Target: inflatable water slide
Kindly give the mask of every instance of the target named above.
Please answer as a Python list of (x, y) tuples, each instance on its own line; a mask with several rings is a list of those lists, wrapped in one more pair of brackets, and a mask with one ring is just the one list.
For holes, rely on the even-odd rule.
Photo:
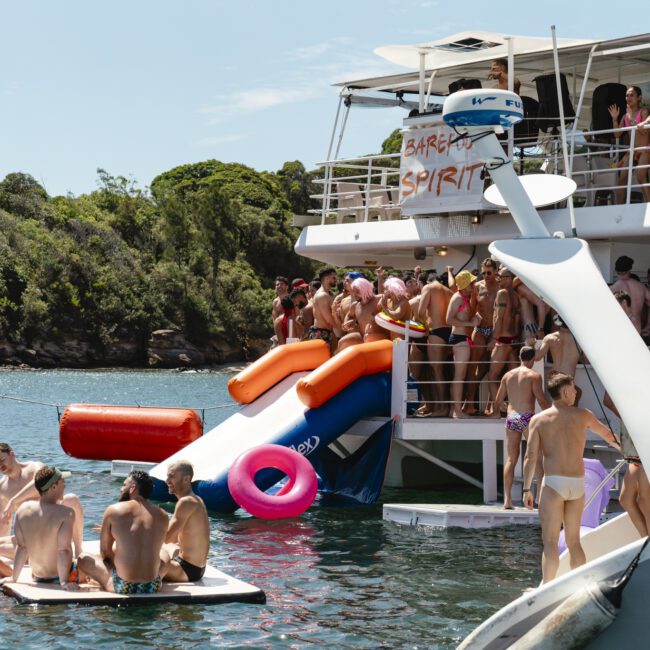
[[(331, 359), (328, 344), (316, 340), (289, 344), (275, 348), (229, 381), (230, 396), (244, 405), (239, 411), (207, 433), (154, 467), (150, 474), (157, 480), (154, 497), (167, 500), (165, 481), (167, 465), (174, 460), (187, 459), (194, 467), (194, 489), (211, 511), (232, 512), (238, 507), (229, 492), (227, 484), (228, 471), (235, 460), (248, 449), (269, 443), (286, 446), (297, 451), (309, 459), (324, 483), (332, 493), (353, 497), (367, 493), (370, 484), (381, 486), (390, 445), (391, 431), (390, 410), (392, 347), (391, 341), (381, 341), (350, 347)], [(342, 458), (327, 447), (359, 421), (370, 416), (384, 419), (381, 427), (350, 457)], [(261, 470), (254, 479), (262, 491), (271, 487), (283, 476), (276, 469)]]

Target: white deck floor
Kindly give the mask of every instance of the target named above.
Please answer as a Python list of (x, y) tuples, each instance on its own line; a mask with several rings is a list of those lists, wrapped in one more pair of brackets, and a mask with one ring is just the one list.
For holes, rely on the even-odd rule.
[(539, 525), (538, 512), (519, 507), (506, 511), (501, 504), (489, 505), (436, 504), (383, 504), (383, 520), (405, 525), (444, 528), (452, 527), (473, 528), (489, 528), (516, 524)]

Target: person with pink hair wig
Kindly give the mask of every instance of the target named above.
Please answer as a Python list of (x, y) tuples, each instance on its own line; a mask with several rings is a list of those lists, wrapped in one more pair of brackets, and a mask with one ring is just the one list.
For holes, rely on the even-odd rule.
[[(392, 319), (400, 321), (405, 321), (411, 318), (411, 307), (406, 286), (404, 282), (400, 278), (394, 277), (389, 277), (384, 283), (384, 291), (379, 303), (381, 310)], [(398, 333), (390, 332), (391, 339), (402, 338)]]
[[(351, 285), (351, 294), (356, 301), (351, 308), (343, 329), (351, 332), (339, 340), (338, 352), (349, 346), (372, 341), (389, 338), (388, 333), (376, 324), (374, 317), (381, 309), (379, 302), (379, 297), (375, 295), (373, 285), (366, 278), (356, 278)], [(354, 322), (356, 331), (350, 331)]]

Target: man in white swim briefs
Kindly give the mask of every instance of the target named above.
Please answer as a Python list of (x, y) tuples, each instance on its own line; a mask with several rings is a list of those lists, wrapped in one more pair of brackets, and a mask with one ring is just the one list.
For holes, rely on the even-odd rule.
[(533, 416), (529, 426), (528, 446), (524, 462), (524, 504), (531, 510), (533, 506), (533, 498), (530, 490), (538, 452), (542, 452), (545, 475), (542, 484), (539, 512), (543, 542), (542, 565), (543, 583), (550, 582), (556, 575), (559, 563), (558, 543), (561, 526), (564, 522), (565, 538), (570, 556), (570, 565), (572, 569), (584, 564), (586, 560), (580, 541), (580, 522), (584, 504), (584, 470), (583, 455), (588, 428), (617, 449), (619, 444), (614, 434), (587, 409), (573, 407), (576, 393), (573, 377), (557, 371), (548, 382), (547, 387), (553, 402), (551, 407)]

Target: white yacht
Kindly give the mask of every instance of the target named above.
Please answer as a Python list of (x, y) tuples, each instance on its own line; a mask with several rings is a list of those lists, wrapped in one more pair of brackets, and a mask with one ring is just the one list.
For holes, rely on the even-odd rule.
[[(647, 89), (650, 78), (650, 39), (648, 34), (605, 41), (526, 38), (480, 32), (466, 32), (430, 43), (379, 48), (376, 52), (391, 61), (418, 68), (417, 72), (344, 82), (328, 159), (323, 163), (322, 208), (298, 220), (305, 226), (295, 248), (300, 254), (341, 266), (388, 265), (406, 270), (417, 262), (426, 269), (442, 265), (475, 268), (489, 252), (513, 269), (534, 291), (560, 312), (593, 364), (591, 399), (582, 373), (585, 404), (597, 410), (605, 387), (618, 405), (643, 462), (650, 466), (650, 443), (645, 430), (650, 353), (604, 284), (612, 280), (614, 261), (623, 253), (635, 259), (634, 270), (645, 281), (650, 263), (647, 169), (632, 152), (641, 131), (633, 124), (615, 132), (606, 118), (608, 106), (625, 101), (620, 91), (631, 85)], [(508, 605), (478, 628), (462, 643), (464, 648), (526, 648), (613, 647), (633, 640), (641, 628), (650, 567), (639, 534), (624, 513), (583, 538), (588, 564), (572, 571), (563, 555), (559, 577)], [(461, 477), (465, 474), (453, 461), (472, 455), (468, 449), (454, 459), (454, 451), (470, 440), (481, 441), (483, 452), (483, 485), (486, 501), (495, 496), (496, 443), (501, 438), (491, 421), (413, 420), (407, 416), (405, 345), (397, 345), (393, 365), (393, 410), (399, 419), (396, 435), (398, 454), (393, 454), (388, 480), (407, 483), (406, 456), (419, 456)], [(438, 103), (451, 90), (483, 87), (493, 59), (507, 59), (509, 91), (518, 82), (526, 119), (518, 129), (507, 129), (500, 148), (493, 137), (490, 157), (477, 129), (473, 138), (457, 139), (458, 132), (444, 123)], [(413, 112), (403, 120), (402, 154), (340, 160), (337, 155), (348, 112), (358, 104), (403, 106)], [(640, 562), (623, 595), (623, 602), (606, 603), (595, 582), (620, 577), (635, 558)], [(549, 184), (535, 180), (535, 175), (552, 174), (574, 179), (577, 189), (567, 200)], [(520, 196), (498, 171), (511, 164), (520, 175), (519, 183), (533, 200), (518, 201)], [(484, 193), (483, 169), (486, 162), (503, 200), (493, 192)], [(470, 110), (480, 110), (490, 93), (477, 92)]]
[[(623, 117), (627, 85), (639, 86), (650, 96), (650, 34), (643, 34), (606, 41), (521, 37), (472, 30), (427, 43), (381, 47), (374, 51), (389, 61), (412, 69), (403, 73), (341, 82), (337, 109), (326, 159), (321, 164), (319, 208), (294, 218), (302, 230), (294, 250), (302, 255), (341, 267), (373, 267), (381, 265), (410, 270), (416, 265), (442, 272), (445, 266), (474, 269), (489, 255), (489, 243), (520, 236), (508, 207), (489, 202), (484, 195), (484, 166), (471, 142), (457, 140), (457, 134), (442, 121), (442, 105), (451, 92), (459, 88), (495, 87), (496, 81), (488, 79), (492, 60), (505, 59), (508, 64), (508, 85), (523, 98), (525, 121), (501, 135), (505, 158), (526, 181), (534, 184), (541, 174), (559, 174), (574, 179), (578, 189), (567, 201), (544, 195), (537, 202), (547, 231), (585, 239), (606, 282), (614, 280), (614, 261), (624, 253), (635, 260), (633, 271), (646, 281), (650, 264), (650, 215), (646, 169), (625, 153), (633, 148), (640, 132), (633, 126), (614, 131), (607, 107), (616, 102)], [(503, 421), (480, 418), (453, 420), (445, 418), (419, 419), (409, 415), (409, 403), (415, 400), (407, 382), (407, 345), (396, 346), (393, 368), (393, 412), (398, 420), (386, 480), (388, 486), (420, 487), (459, 481), (482, 487), (485, 502), (497, 500), (497, 466), (502, 460)], [(338, 156), (348, 123), (348, 113), (368, 107), (386, 107), (398, 116), (395, 106), (403, 108), (401, 153), (343, 159)], [(584, 393), (581, 404), (601, 415), (602, 383), (589, 366), (579, 367), (576, 378)], [(371, 423), (362, 423), (340, 441), (352, 448), (371, 430)], [(610, 412), (606, 412), (616, 432), (620, 423)], [(590, 444), (610, 466), (594, 439)]]

